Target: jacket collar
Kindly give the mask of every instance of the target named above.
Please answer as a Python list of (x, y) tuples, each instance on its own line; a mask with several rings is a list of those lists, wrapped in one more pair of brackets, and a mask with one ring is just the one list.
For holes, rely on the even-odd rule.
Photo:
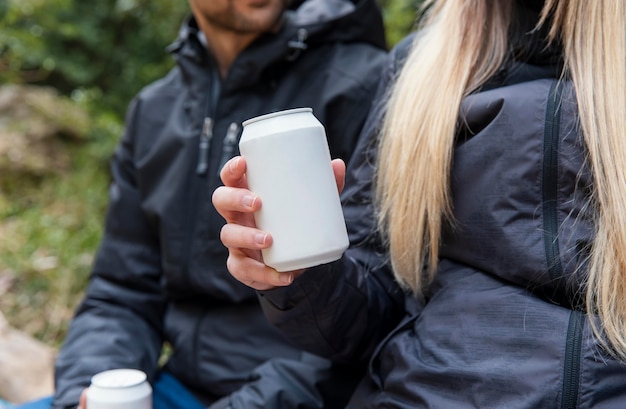
[[(285, 14), (284, 22), (277, 32), (262, 35), (237, 57), (229, 72), (228, 83), (244, 86), (254, 83), (271, 67), (281, 67), (299, 58), (310, 49), (325, 43), (345, 43), (356, 42), (367, 43), (378, 48), (386, 48), (381, 11), (375, 0), (306, 0), (299, 2), (295, 2)], [(199, 28), (193, 16), (188, 16), (181, 26), (178, 37), (168, 48), (183, 69), (186, 60), (203, 65), (211, 65), (212, 58), (199, 37)]]

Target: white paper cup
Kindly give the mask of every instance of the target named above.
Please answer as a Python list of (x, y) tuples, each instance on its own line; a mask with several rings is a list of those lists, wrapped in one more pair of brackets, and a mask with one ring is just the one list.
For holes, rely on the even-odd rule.
[(102, 372), (97, 374), (92, 377), (90, 386), (87, 390), (87, 409), (152, 409), (152, 389), (147, 380), (146, 374), (140, 370), (132, 369), (115, 369)]
[(254, 215), (257, 227), (270, 233), (273, 238), (273, 245), (262, 252), (265, 264), (279, 271), (289, 271), (313, 266), (337, 260), (347, 248), (349, 244), (344, 217), (331, 164), (331, 159), (324, 128), (313, 114), (311, 108), (299, 108), (263, 115), (243, 122), (243, 131), (239, 145), (240, 151), (247, 161), (247, 178), (250, 190), (261, 198), (263, 208)]

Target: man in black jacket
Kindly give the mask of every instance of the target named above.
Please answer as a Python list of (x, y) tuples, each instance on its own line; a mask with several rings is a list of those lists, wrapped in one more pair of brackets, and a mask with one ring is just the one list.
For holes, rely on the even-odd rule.
[(234, 280), (226, 269), (227, 251), (218, 239), (223, 221), (211, 205), (211, 194), (220, 183), (218, 173), (224, 162), (236, 154), (242, 120), (282, 109), (309, 107), (325, 127), (332, 156), (348, 161), (369, 107), (386, 54), (381, 14), (374, 0), (189, 0), (194, 15), (183, 24), (178, 39), (169, 47), (178, 64), (167, 76), (143, 89), (130, 105), (125, 132), (112, 161), (113, 180), (104, 235), (85, 296), (76, 313), (56, 363), (54, 409), (75, 408), (92, 375), (112, 368), (137, 368), (146, 372), (154, 390), (155, 409), (181, 407), (242, 408), (342, 408), (351, 391), (353, 377), (325, 360), (295, 348), (265, 321), (254, 291)]

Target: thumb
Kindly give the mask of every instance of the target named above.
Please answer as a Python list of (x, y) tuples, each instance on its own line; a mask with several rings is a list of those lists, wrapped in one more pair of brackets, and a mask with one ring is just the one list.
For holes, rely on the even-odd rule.
[(333, 170), (337, 187), (340, 194), (343, 190), (345, 183), (346, 166), (343, 160), (339, 159), (334, 159), (331, 163)]
[(79, 407), (78, 405), (77, 409), (85, 409), (87, 408), (86, 401), (86, 395), (87, 389), (84, 389), (81, 394), (79, 402)]

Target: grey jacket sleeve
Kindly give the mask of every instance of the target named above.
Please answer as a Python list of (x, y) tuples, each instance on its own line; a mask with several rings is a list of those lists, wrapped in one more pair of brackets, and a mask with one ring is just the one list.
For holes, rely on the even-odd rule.
[(91, 376), (103, 370), (122, 367), (143, 369), (151, 377), (155, 371), (162, 344), (161, 327), (164, 304), (160, 287), (160, 257), (150, 224), (140, 209), (138, 189), (133, 170), (133, 138), (135, 118), (139, 109), (139, 102), (133, 101), (127, 117), (127, 130), (115, 153), (112, 165), (113, 181), (110, 190), (110, 199), (103, 240), (99, 249), (85, 297), (77, 310), (57, 359), (55, 369), (55, 395), (52, 408), (76, 407), (81, 391), (89, 384)]

